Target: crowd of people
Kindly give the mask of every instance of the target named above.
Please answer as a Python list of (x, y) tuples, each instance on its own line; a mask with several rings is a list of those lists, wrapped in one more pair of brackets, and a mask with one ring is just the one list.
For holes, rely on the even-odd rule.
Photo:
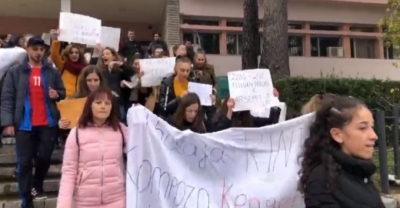
[[(219, 131), (233, 127), (260, 127), (278, 123), (281, 109), (277, 107), (272, 107), (268, 118), (253, 117), (249, 111), (234, 112), (235, 99), (230, 97), (217, 101), (216, 94), (218, 87), (213, 66), (208, 63), (203, 49), (195, 50), (188, 44), (176, 45), (171, 52), (159, 34), (155, 34), (148, 50), (144, 50), (135, 39), (134, 31), (128, 31), (128, 40), (122, 44), (119, 51), (108, 47), (96, 46), (89, 57), (85, 57), (85, 48), (81, 45), (63, 43), (57, 40), (59, 30), (50, 30), (52, 41), (48, 46), (43, 39), (35, 36), (18, 38), (15, 44), (10, 36), (0, 44), (9, 48), (21, 47), (26, 49), (27, 56), (24, 61), (16, 63), (8, 69), (1, 87), (1, 124), (4, 135), (14, 135), (16, 139), (16, 153), (18, 161), (17, 176), (22, 208), (33, 208), (33, 199), (46, 198), (43, 183), (49, 169), (51, 156), (59, 138), (64, 138), (64, 154), (57, 208), (87, 208), (91, 207), (114, 208), (126, 208), (126, 200), (124, 152), (128, 141), (126, 122), (127, 109), (134, 105), (142, 105), (179, 130), (189, 130), (199, 133), (207, 133)], [(310, 128), (310, 137), (305, 141), (300, 174), (299, 188), (304, 194), (306, 208), (366, 207), (377, 208), (384, 207), (378, 192), (370, 179), (376, 168), (371, 159), (377, 137), (373, 129), (374, 121), (371, 113), (365, 105), (355, 98), (330, 94), (317, 94), (303, 107), (303, 114), (316, 112), (316, 117)], [(145, 58), (162, 58), (176, 56), (174, 74), (163, 79), (158, 87), (141, 87), (140, 80), (144, 73), (140, 68), (139, 60)], [(56, 103), (66, 99), (76, 99), (87, 98), (84, 108), (75, 128), (69, 129), (71, 121), (60, 116)], [(212, 106), (202, 106), (198, 95), (188, 92), (189, 81), (213, 85)], [(274, 96), (279, 97), (278, 91), (274, 89)], [(35, 174), (31, 172), (35, 161)], [(135, 87), (130, 87), (125, 83), (130, 83)]]

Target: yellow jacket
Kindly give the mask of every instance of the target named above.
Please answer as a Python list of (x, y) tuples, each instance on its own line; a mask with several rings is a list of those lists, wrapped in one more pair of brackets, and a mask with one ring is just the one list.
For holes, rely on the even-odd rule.
[(61, 75), (66, 91), (66, 98), (68, 98), (72, 96), (76, 93), (78, 82), (78, 77), (80, 76), (76, 76), (71, 73), (67, 70), (64, 69), (64, 61), (60, 54), (61, 42), (57, 41), (53, 41), (51, 47), (50, 54), (51, 52), (51, 58), (56, 67), (59, 71)]

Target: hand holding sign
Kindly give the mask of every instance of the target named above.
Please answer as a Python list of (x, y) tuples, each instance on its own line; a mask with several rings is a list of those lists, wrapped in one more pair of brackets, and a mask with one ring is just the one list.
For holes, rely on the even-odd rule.
[(227, 104), (228, 110), (232, 110), (235, 106), (235, 100), (233, 98), (229, 98), (227, 102)]
[(71, 121), (65, 118), (62, 118), (58, 123), (60, 129), (68, 129), (71, 123)]

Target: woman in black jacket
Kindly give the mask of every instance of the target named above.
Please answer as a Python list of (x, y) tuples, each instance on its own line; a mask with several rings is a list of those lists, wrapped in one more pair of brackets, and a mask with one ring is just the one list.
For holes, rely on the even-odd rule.
[(381, 198), (370, 177), (375, 173), (376, 167), (372, 160), (374, 150), (374, 146), (377, 136), (374, 131), (374, 120), (372, 114), (365, 105), (355, 98), (345, 97), (337, 97), (330, 103), (324, 105), (321, 109), (317, 111), (315, 120), (310, 127), (310, 137), (305, 141), (300, 174), (300, 188), (304, 193), (304, 197), (306, 208), (384, 208)]
[(178, 107), (174, 115), (169, 118), (168, 121), (171, 125), (182, 131), (190, 129), (192, 131), (198, 133), (206, 133), (210, 128), (209, 122), (205, 118), (205, 114), (201, 105), (199, 97), (194, 93), (188, 93), (187, 95), (183, 96), (180, 100)]
[(159, 113), (158, 113), (160, 117), (166, 119), (174, 113), (178, 106), (180, 98), (184, 96), (188, 93), (188, 85), (189, 81), (193, 76), (191, 70), (191, 61), (187, 57), (183, 57), (177, 56), (174, 70), (176, 72), (172, 75), (163, 79), (160, 86), (160, 92), (158, 98), (158, 103)]
[(235, 105), (234, 99), (230, 98), (226, 98), (217, 111), (213, 118), (212, 123), (213, 127), (214, 127), (213, 131), (219, 131), (227, 129), (233, 127), (260, 127), (273, 124), (278, 123), (281, 109), (277, 107), (271, 107), (270, 114), (268, 118), (253, 117), (249, 111), (232, 112)]

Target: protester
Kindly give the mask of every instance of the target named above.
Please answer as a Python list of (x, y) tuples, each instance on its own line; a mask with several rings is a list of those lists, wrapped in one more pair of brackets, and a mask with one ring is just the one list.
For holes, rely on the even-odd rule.
[(233, 127), (260, 127), (264, 126), (278, 123), (281, 109), (277, 107), (271, 107), (270, 114), (268, 118), (254, 117), (250, 114), (250, 111), (246, 111), (232, 112), (235, 106), (235, 102), (233, 98), (226, 98), (217, 111), (212, 120), (213, 125), (214, 127), (214, 131), (219, 131), (227, 129)]
[(78, 77), (83, 68), (87, 65), (87, 63), (82, 50), (78, 47), (74, 45), (70, 44), (63, 51), (61, 56), (60, 54), (61, 42), (57, 41), (56, 39), (59, 33), (59, 30), (51, 30), (50, 33), (52, 35), (53, 39), (51, 47), (51, 58), (53, 62), (59, 71), (62, 77), (66, 89), (67, 95), (66, 93), (67, 99), (76, 93), (78, 81)]
[(11, 40), (12, 34), (7, 34), (6, 38), (4, 39), (5, 47), (5, 48), (9, 48), (9, 41)]
[(182, 131), (189, 129), (194, 132), (199, 133), (205, 133), (211, 129), (211, 125), (210, 127), (209, 122), (205, 118), (205, 114), (200, 103), (199, 97), (194, 93), (189, 93), (182, 97), (180, 101), (176, 111), (173, 116), (168, 119), (169, 123), (173, 126)]
[(23, 41), (25, 41), (23, 37), (19, 36), (12, 36), (8, 42), (8, 46), (6, 47), (11, 48), (17, 47), (24, 48), (25, 42)]
[(98, 65), (101, 70), (108, 87), (112, 90), (113, 94), (117, 99), (120, 106), (120, 119), (123, 121), (126, 115), (125, 110), (124, 103), (128, 101), (126, 96), (123, 98), (121, 94), (122, 91), (121, 88), (129, 88), (123, 81), (130, 81), (131, 76), (133, 76), (133, 70), (132, 72), (124, 65), (122, 61), (118, 60), (118, 55), (116, 51), (111, 48), (107, 47), (103, 49), (101, 60), (100, 60)]
[(124, 42), (120, 48), (119, 52), (123, 57), (127, 59), (128, 63), (131, 63), (133, 55), (138, 52), (141, 56), (142, 57), (144, 56), (144, 52), (142, 51), (140, 42), (135, 40), (135, 33), (133, 30), (129, 30), (127, 36), (128, 36), (128, 40)]
[[(100, 88), (102, 89), (106, 89), (107, 87), (106, 83), (101, 72), (97, 67), (92, 65), (88, 65), (83, 69), (78, 81), (78, 88), (77, 93), (72, 96), (71, 99), (82, 98), (83, 98), (87, 97), (90, 93), (95, 91)], [(67, 129), (70, 125), (71, 121), (65, 118), (61, 118), (58, 123), (60, 129)]]
[(196, 76), (200, 83), (212, 85), (215, 90), (217, 85), (214, 67), (213, 65), (207, 63), (207, 62), (204, 50), (199, 49), (195, 54), (194, 59), (195, 61), (193, 67), (194, 72)]
[[(45, 198), (43, 187), (43, 182), (50, 166), (50, 159), (53, 151), (55, 130), (59, 116), (59, 112), (55, 102), (65, 98), (65, 89), (59, 73), (44, 59), (45, 43), (41, 38), (34, 37), (29, 39), (27, 46), (27, 58), (21, 63), (16, 65), (9, 70), (2, 90), (1, 101), (1, 124), (4, 129), (4, 133), (8, 135), (15, 135), (16, 139), (16, 147), (18, 170), (18, 183), (20, 196), (22, 197), (22, 208), (31, 208), (33, 197), (40, 198)], [(36, 159), (35, 174), (32, 180), (32, 159)]]
[(175, 73), (172, 75), (163, 79), (160, 86), (160, 94), (158, 98), (158, 103), (160, 111), (160, 116), (166, 119), (174, 113), (178, 106), (180, 98), (184, 96), (188, 93), (188, 83), (190, 78), (191, 66), (191, 61), (186, 57), (177, 57), (175, 67), (174, 66)]
[(146, 87), (141, 87), (141, 85), (140, 80), (144, 73), (140, 70), (140, 62), (139, 64), (140, 59), (140, 55), (135, 55), (133, 58), (133, 68), (135, 72), (135, 76), (131, 77), (131, 82), (133, 86), (129, 99), (132, 103), (137, 104), (145, 105), (147, 100), (151, 93), (152, 88)]
[(153, 48), (152, 53), (152, 57), (155, 58), (162, 58), (163, 55), (162, 54), (164, 51), (163, 47), (160, 45), (155, 45), (151, 48)]
[[(76, 128), (72, 129), (67, 139), (63, 160), (62, 175), (57, 204), (57, 208), (72, 208), (70, 207), (83, 208), (99, 207), (106, 208), (122, 208), (126, 207), (125, 172), (125, 166), (123, 160), (124, 149), (127, 143), (126, 140), (128, 138), (127, 129), (124, 125), (120, 123), (118, 118), (119, 108), (111, 91), (99, 88), (88, 96), (83, 111)], [(76, 206), (72, 206), (74, 200)]]
[(182, 56), (187, 56), (186, 46), (182, 44), (178, 45), (177, 45), (173, 47), (173, 54), (175, 57)]
[(153, 53), (154, 49), (155, 50), (154, 46), (160, 46), (163, 51), (168, 51), (168, 47), (166, 43), (162, 38), (160, 33), (154, 33), (153, 38), (154, 36), (154, 40), (150, 43), (148, 50), (149, 53)]
[(377, 169), (372, 160), (374, 150), (374, 146), (377, 136), (374, 130), (374, 119), (372, 114), (364, 104), (355, 98), (340, 96), (317, 111), (315, 120), (310, 127), (310, 137), (305, 141), (300, 176), (300, 187), (304, 194), (305, 204), (307, 208), (312, 208), (339, 207), (343, 208), (366, 207), (384, 208), (380, 195), (375, 187), (371, 177)]

